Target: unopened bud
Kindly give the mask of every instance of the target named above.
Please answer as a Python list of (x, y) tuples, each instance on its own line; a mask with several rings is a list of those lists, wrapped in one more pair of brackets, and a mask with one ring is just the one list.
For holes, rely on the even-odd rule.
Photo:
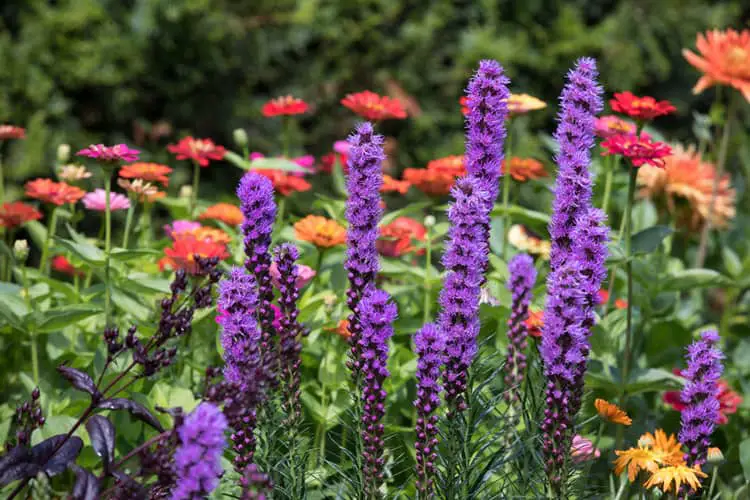
[(19, 263), (24, 263), (29, 255), (29, 246), (27, 240), (23, 239), (24, 240), (15, 240), (13, 248), (13, 253), (15, 260)]
[(234, 141), (239, 147), (243, 147), (247, 146), (248, 142), (248, 137), (246, 131), (243, 129), (235, 129), (233, 132), (233, 137)]
[(724, 461), (724, 457), (722, 451), (717, 447), (709, 447), (707, 451), (707, 459), (708, 463), (715, 464), (719, 464)]
[(70, 158), (71, 147), (67, 144), (60, 144), (57, 149), (57, 160), (59, 164), (64, 164), (68, 162)]
[(425, 217), (424, 221), (424, 225), (427, 227), (432, 227), (436, 224), (436, 220), (434, 216), (430, 215), (429, 215)]
[(185, 199), (191, 199), (193, 190), (191, 185), (185, 185), (180, 188), (179, 195), (179, 197)]

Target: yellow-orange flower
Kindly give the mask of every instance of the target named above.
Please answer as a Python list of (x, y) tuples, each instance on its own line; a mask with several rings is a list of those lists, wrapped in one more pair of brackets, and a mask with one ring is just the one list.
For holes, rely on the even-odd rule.
[(657, 429), (654, 434), (648, 433), (643, 434), (638, 441), (638, 447), (625, 450), (616, 450), (615, 452), (618, 457), (615, 461), (615, 472), (618, 476), (627, 468), (629, 481), (633, 482), (640, 471), (644, 470), (653, 473), (661, 467), (674, 467), (685, 465), (681, 445), (673, 434), (667, 436), (663, 430)]
[(628, 477), (629, 481), (633, 483), (641, 469), (652, 473), (658, 470), (659, 466), (653, 453), (649, 448), (631, 448), (627, 450), (616, 450), (615, 452), (618, 457), (615, 461), (615, 474), (619, 476), (627, 467)]
[(549, 259), (551, 248), (551, 242), (540, 238), (532, 234), (522, 225), (516, 224), (511, 226), (508, 232), (508, 239), (509, 243), (518, 249), (533, 255), (537, 255), (545, 260)]
[(707, 88), (717, 84), (724, 84), (735, 88), (740, 91), (746, 100), (750, 102), (750, 30), (737, 31), (732, 29), (728, 29), (724, 31), (713, 30), (706, 33), (697, 35), (696, 46), (700, 55), (694, 53), (687, 49), (683, 49), (683, 55), (691, 65), (702, 71), (703, 75), (698, 81), (693, 89), (693, 93), (698, 94)]
[(523, 93), (521, 94), (511, 94), (507, 100), (508, 110), (511, 115), (516, 115), (528, 113), (528, 112), (542, 109), (547, 106), (545, 102), (535, 97), (528, 94)]
[(346, 239), (346, 229), (334, 220), (328, 219), (325, 217), (314, 215), (309, 215), (294, 224), (295, 235), (298, 239), (312, 243), (317, 246), (325, 248), (331, 247), (345, 243)]
[(664, 465), (679, 465), (684, 463), (684, 454), (682, 450), (681, 445), (674, 434), (667, 435), (662, 429), (656, 429), (653, 435), (647, 432), (640, 437), (639, 442), (639, 446), (650, 446), (658, 462)]
[(511, 177), (517, 181), (521, 182), (547, 177), (548, 173), (546, 172), (542, 163), (532, 158), (511, 157), (509, 160), (507, 159), (503, 161), (502, 170), (504, 175), (507, 168)]
[(428, 162), (427, 169), (432, 171), (445, 173), (457, 177), (462, 176), (466, 174), (465, 159), (463, 155), (452, 155), (432, 160)]
[(162, 164), (143, 162), (140, 162), (122, 166), (119, 172), (119, 176), (123, 178), (134, 179), (141, 179), (150, 182), (156, 182), (161, 183), (164, 187), (168, 186), (169, 180), (168, 175), (172, 172), (172, 168)]
[(237, 206), (227, 203), (218, 203), (207, 208), (198, 218), (201, 220), (218, 220), (230, 226), (236, 226), (242, 223), (244, 219), (244, 217), (241, 211)]
[(603, 399), (595, 399), (595, 407), (600, 417), (605, 420), (610, 422), (627, 426), (631, 425), (632, 421), (625, 411), (621, 409), (616, 405), (609, 402)]
[[(713, 227), (725, 228), (736, 213), (735, 204), (737, 194), (731, 186), (729, 176), (725, 175), (719, 179), (717, 194), (712, 213), (710, 207), (714, 184), (717, 173), (715, 166), (711, 163), (703, 161), (699, 153), (692, 146), (687, 148), (677, 145), (672, 148), (672, 155), (665, 158), (664, 169), (645, 165), (639, 168), (637, 181), (641, 187), (640, 196), (651, 197), (664, 196), (668, 211), (676, 216), (681, 225), (697, 230), (710, 215)], [(687, 200), (688, 206), (678, 203), (679, 199)]]
[(695, 468), (685, 465), (678, 465), (661, 468), (654, 472), (644, 485), (648, 489), (658, 485), (663, 492), (673, 491), (674, 493), (678, 493), (682, 484), (688, 485), (691, 490), (697, 490), (701, 488), (700, 478), (704, 478), (708, 476), (701, 471), (697, 465)]

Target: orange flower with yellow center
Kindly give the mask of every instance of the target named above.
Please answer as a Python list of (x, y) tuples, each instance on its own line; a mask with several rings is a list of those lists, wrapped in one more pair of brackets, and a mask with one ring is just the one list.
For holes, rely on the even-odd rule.
[(118, 173), (120, 177), (128, 179), (141, 179), (150, 182), (157, 182), (166, 187), (169, 183), (169, 179), (168, 175), (172, 172), (172, 168), (165, 165), (154, 163), (140, 162), (123, 166)]
[(512, 93), (506, 102), (508, 107), (508, 110), (511, 116), (516, 115), (525, 114), (531, 111), (543, 109), (548, 105), (545, 102), (535, 97), (525, 93), (517, 94)]
[(506, 170), (508, 170), (512, 178), (519, 182), (547, 177), (548, 175), (543, 166), (542, 163), (532, 158), (511, 157), (509, 160), (507, 159), (503, 161), (502, 170), (504, 175)]
[(625, 411), (621, 409), (616, 405), (609, 402), (603, 399), (595, 399), (595, 407), (600, 417), (606, 421), (627, 426), (631, 425), (632, 421)]
[(222, 230), (206, 226), (199, 226), (199, 227), (178, 232), (175, 232), (171, 235), (174, 240), (192, 238), (201, 241), (207, 241), (219, 244), (226, 245), (231, 241), (231, 237)]
[(408, 168), (404, 170), (403, 175), (404, 180), (426, 194), (433, 196), (440, 196), (447, 195), (455, 182), (456, 178), (466, 174), (464, 156), (458, 155), (449, 156), (430, 161), (426, 168)]
[(59, 206), (68, 203), (75, 203), (81, 199), (86, 193), (80, 188), (61, 182), (55, 182), (50, 179), (44, 179), (40, 178), (27, 182), (25, 186), (25, 192), (26, 196), (36, 199), (46, 203), (51, 203)]
[(667, 436), (663, 430), (657, 429), (654, 434), (648, 433), (643, 434), (638, 441), (638, 447), (625, 450), (616, 450), (615, 452), (618, 457), (615, 461), (615, 472), (618, 476), (627, 468), (629, 481), (633, 482), (641, 470), (654, 473), (662, 467), (677, 467), (685, 464), (681, 445), (673, 434)]
[(244, 217), (241, 211), (237, 206), (227, 203), (218, 203), (207, 208), (198, 218), (201, 220), (215, 220), (220, 221), (230, 226), (235, 226), (239, 225), (243, 222)]
[(684, 484), (690, 487), (691, 490), (695, 491), (701, 488), (701, 483), (699, 478), (706, 478), (708, 475), (701, 471), (698, 466), (692, 467), (685, 465), (679, 465), (662, 468), (654, 472), (649, 479), (645, 482), (644, 486), (649, 489), (658, 485), (664, 493), (672, 491), (677, 495), (680, 491), (680, 487)]
[(346, 229), (334, 220), (329, 219), (325, 217), (314, 215), (309, 215), (294, 224), (295, 235), (300, 240), (309, 242), (319, 247), (326, 248), (344, 244), (346, 240)]
[(694, 53), (687, 49), (683, 49), (683, 55), (691, 65), (702, 71), (703, 75), (698, 81), (693, 89), (693, 93), (697, 94), (714, 85), (721, 84), (733, 87), (740, 91), (746, 100), (750, 102), (750, 30), (737, 31), (732, 29), (723, 31), (713, 30), (706, 33), (697, 35), (696, 46), (700, 55)]

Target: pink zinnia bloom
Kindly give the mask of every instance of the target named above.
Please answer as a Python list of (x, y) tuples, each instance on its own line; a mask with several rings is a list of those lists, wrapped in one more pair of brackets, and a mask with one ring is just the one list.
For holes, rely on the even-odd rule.
[[(316, 271), (310, 267), (302, 264), (297, 264), (298, 274), (295, 285), (298, 290), (302, 289), (307, 284), (313, 279), (316, 274)], [(280, 285), (280, 274), (276, 262), (273, 262), (269, 269), (271, 277), (272, 282), (278, 289)]]
[(130, 163), (138, 160), (140, 151), (139, 150), (131, 149), (126, 144), (119, 144), (112, 146), (106, 146), (102, 144), (95, 144), (81, 150), (76, 155), (92, 158), (102, 162)]
[(618, 134), (635, 135), (637, 130), (635, 123), (621, 118), (614, 115), (607, 115), (597, 118), (595, 121), (595, 132), (597, 136), (605, 139)]
[(171, 223), (164, 226), (164, 230), (168, 237), (172, 238), (176, 234), (180, 234), (186, 232), (191, 232), (201, 227), (201, 223), (200, 222), (185, 220), (176, 220)]
[(336, 141), (333, 145), (333, 150), (338, 153), (342, 155), (348, 155), (350, 148), (349, 142), (345, 140), (338, 140), (340, 141)]
[[(94, 191), (87, 194), (81, 199), (86, 209), (97, 211), (106, 211), (106, 193), (104, 189), (97, 189)], [(110, 193), (110, 211), (123, 210), (130, 208), (130, 202), (127, 196), (117, 193)]]
[(575, 435), (572, 442), (571, 451), (571, 455), (575, 463), (579, 463), (599, 458), (601, 453), (599, 449), (595, 448), (591, 441), (579, 435)]

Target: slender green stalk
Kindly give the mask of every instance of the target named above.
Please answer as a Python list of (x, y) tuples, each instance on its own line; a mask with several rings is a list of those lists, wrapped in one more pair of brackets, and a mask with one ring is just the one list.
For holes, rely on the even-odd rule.
[[(30, 338), (31, 352), (32, 374), (35, 385), (39, 385), (39, 366), (36, 333), (30, 328), (28, 332)], [(33, 311), (33, 305), (30, 294), (25, 264), (20, 264), (20, 268), (22, 280), (23, 292), (25, 302), (29, 311)]]
[(124, 231), (122, 247), (126, 250), (128, 247), (129, 237), (135, 209), (135, 197), (131, 196), (130, 199), (130, 205), (128, 209)]
[(139, 246), (145, 246), (151, 238), (151, 212), (152, 204), (145, 200), (142, 211), (138, 224), (138, 242)]
[(105, 169), (105, 281), (104, 285), (105, 289), (105, 326), (110, 327), (111, 305), (110, 263), (111, 245), (111, 172)]
[(50, 218), (50, 222), (48, 228), (45, 240), (43, 244), (39, 267), (39, 271), (43, 274), (49, 274), (48, 264), (50, 243), (56, 232), (57, 220), (58, 217), (57, 212), (57, 206), (53, 206)]
[(431, 267), (432, 253), (432, 242), (430, 230), (431, 226), (427, 226), (426, 231), (425, 267), (424, 280), (423, 284), (424, 292), (423, 315), (423, 324), (429, 322), (431, 311)]
[(625, 248), (626, 258), (627, 292), (626, 329), (625, 350), (623, 358), (622, 382), (623, 384), (623, 405), (624, 402), (631, 361), (632, 337), (632, 319), (633, 297), (632, 262), (632, 213), (637, 175), (638, 169), (631, 166), (630, 173), (626, 211), (624, 215), (625, 219)]
[(3, 164), (2, 151), (3, 141), (0, 140), (0, 204), (4, 202), (5, 200), (4, 177)]
[(503, 259), (507, 261), (509, 248), (508, 236), (511, 219), (509, 212), (509, 203), (511, 182), (510, 170), (510, 166), (512, 143), (512, 121), (509, 121), (508, 132), (506, 140), (506, 149), (504, 162), (507, 167), (503, 169), (503, 197), (502, 201), (503, 211), (503, 248), (502, 246)]
[(602, 211), (608, 216), (608, 209), (611, 197), (611, 192), (613, 183), (614, 175), (619, 165), (619, 156), (611, 157), (613, 156), (608, 156), (605, 161), (606, 167), (605, 188), (602, 205)]
[(195, 215), (195, 210), (197, 206), (199, 190), (200, 176), (200, 166), (197, 160), (194, 164), (193, 180), (190, 201), (189, 210), (189, 214), (191, 218)]
[(290, 142), (291, 136), (290, 127), (290, 121), (287, 116), (282, 116), (282, 154), (284, 158), (289, 158), (290, 150)]

